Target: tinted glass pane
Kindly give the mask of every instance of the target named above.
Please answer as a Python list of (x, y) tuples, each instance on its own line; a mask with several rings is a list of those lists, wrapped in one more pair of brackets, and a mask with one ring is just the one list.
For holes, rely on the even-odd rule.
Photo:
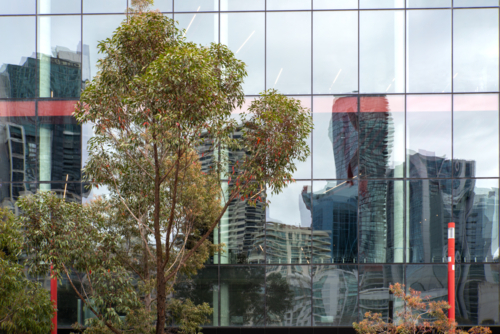
[(309, 266), (267, 266), (266, 275), (266, 326), (291, 326), (295, 327), (311, 325), (311, 279)]
[(75, 101), (45, 101), (38, 103), (39, 129), (38, 127), (39, 155), (39, 173), (40, 181), (62, 181), (67, 179), (68, 181), (80, 180), (81, 156), (81, 127), (71, 115), (75, 109)]
[(9, 32), (0, 34), (0, 44), (2, 48), (0, 55), (0, 98), (30, 98), (35, 97), (37, 88), (36, 69), (37, 62), (35, 53), (36, 35), (36, 22), (35, 17), (0, 17), (0, 31)]
[(108, 0), (104, 1), (98, 0), (83, 0), (83, 13), (125, 13), (127, 9), (127, 0)]
[(360, 8), (404, 8), (405, 4), (404, 5), (404, 0), (360, 0)]
[(62, 97), (66, 98), (70, 97), (79, 97), (81, 88), (82, 77), (81, 36), (81, 16), (43, 16), (38, 18), (38, 34), (39, 84), (39, 97)]
[(15, 204), (19, 197), (27, 195), (36, 193), (37, 189), (37, 184), (33, 183), (0, 183), (0, 208), (8, 209), (15, 213), (16, 215), (19, 214), (19, 208)]
[(311, 186), (310, 182), (298, 181), (290, 184), (278, 195), (267, 195), (270, 202), (266, 212), (266, 254), (268, 263), (311, 263), (311, 208), (307, 207), (311, 190)]
[[(313, 259), (314, 263), (357, 263), (357, 256), (358, 206), (358, 181), (314, 181), (313, 186), (314, 192), (310, 198), (312, 200), (313, 216), (312, 220), (313, 228)], [(308, 203), (308, 208), (312, 205)]]
[(451, 91), (451, 10), (416, 10), (407, 12), (407, 92), (434, 92), (438, 93)]
[(357, 266), (330, 266), (317, 266), (313, 267), (313, 320), (315, 326), (351, 326), (353, 322), (357, 321), (358, 309), (358, 303), (357, 299), (358, 291), (357, 285), (358, 281), (358, 271)]
[[(314, 93), (319, 94), (344, 93), (351, 93), (358, 90), (358, 45), (357, 41), (358, 31), (358, 17), (357, 12), (343, 11), (337, 12), (314, 12), (313, 44), (314, 66)], [(342, 34), (332, 34), (332, 31), (342, 31)]]
[[(57, 289), (58, 309), (57, 316), (58, 326), (65, 327), (69, 327), (77, 322), (83, 325), (85, 319), (92, 317), (91, 315), (91, 311), (84, 307), (84, 303), (78, 298), (78, 296), (69, 282), (67, 278), (63, 278), (58, 284)], [(78, 288), (80, 293), (82, 287), (76, 274), (72, 274), (72, 280), (74, 285)]]
[(475, 92), (498, 91), (498, 73), (499, 69), (498, 64), (499, 59), (498, 24), (498, 9), (473, 9), (469, 10), (454, 10), (453, 33), (454, 42), (453, 51), (453, 63), (454, 92)]
[(218, 267), (206, 267), (198, 271), (196, 275), (190, 278), (186, 277), (180, 277), (175, 287), (175, 297), (184, 300), (189, 299), (196, 305), (207, 303), (214, 309), (209, 323), (203, 325), (218, 325), (218, 295), (219, 291), (218, 282)]
[(496, 0), (454, 0), (454, 6), (457, 7), (474, 7), (493, 6), (498, 6), (500, 1)]
[(80, 203), (82, 202), (81, 189), (81, 182), (74, 183), (76, 182), (60, 183), (42, 183), (44, 182), (38, 184), (40, 191), (50, 191), (55, 193), (58, 197), (63, 198), (63, 197), (68, 201)]
[(404, 11), (364, 11), (360, 13), (360, 91), (364, 93), (397, 93), (404, 92)]
[(5, 1), (3, 2), (1, 7), (0, 8), (0, 14), (35, 14), (36, 10), (36, 0), (18, 0), (16, 1)]
[(404, 140), (405, 104), (404, 96), (392, 96), (366, 96), (360, 97), (359, 134), (360, 153), (359, 155), (360, 165), (360, 177), (365, 178), (374, 177), (378, 178), (391, 177), (403, 177), (404, 167)]
[(459, 325), (499, 325), (499, 280), (498, 265), (486, 264), (474, 264), (470, 265), (456, 265), (456, 318)]
[[(151, 9), (157, 9), (163, 12), (172, 12), (173, 10), (173, 0), (155, 0), (153, 6), (152, 5)], [(129, 0), (129, 7), (131, 6), (130, 3), (131, 1)]]
[(432, 301), (437, 301), (442, 300), (447, 301), (448, 293), (447, 265), (408, 265), (406, 268), (406, 289), (408, 294), (410, 288), (422, 292), (422, 296), (430, 296)]
[(454, 176), (459, 177), (499, 177), (499, 154), (498, 101), (498, 95), (492, 94), (490, 95), (454, 95), (454, 101), (453, 124), (453, 142)]
[(454, 222), (456, 222), (455, 235), (455, 240), (456, 256), (457, 262), (487, 262), (498, 261), (499, 247), (498, 194), (498, 179), (463, 179), (459, 180), (453, 180), (454, 210)]
[(280, 10), (307, 9), (311, 9), (311, 1), (313, 0), (267, 0), (267, 10)]
[(74, 0), (70, 1), (66, 0), (38, 0), (37, 4), (38, 6), (38, 14), (64, 14), (81, 13), (81, 0)]
[(265, 8), (265, 0), (255, 0), (251, 1), (243, 0), (220, 0), (221, 11), (232, 10), (264, 10)]
[[(35, 102), (10, 102), (4, 101), (0, 103), (0, 181), (7, 182), (24, 182), (36, 180), (36, 148), (35, 107)], [(13, 189), (9, 189), (7, 194), (4, 186), (3, 196), (13, 199), (20, 195)]]
[(409, 177), (425, 178), (430, 177), (451, 177), (451, 96), (447, 95), (420, 95), (418, 96), (407, 96), (407, 125), (406, 134), (407, 162)]
[(265, 297), (264, 293), (265, 289), (265, 267), (253, 267), (249, 266), (237, 267), (227, 267), (222, 266), (220, 269), (221, 284), (220, 289), (220, 294), (221, 326), (241, 326), (264, 325), (264, 318), (265, 308), (264, 303)]
[(114, 31), (126, 17), (125, 15), (84, 15), (83, 20), (83, 81), (91, 80), (97, 74), (97, 60), (104, 57), (106, 55), (98, 53), (98, 49), (97, 46), (99, 42), (107, 38), (111, 37)]
[(267, 13), (267, 89), (274, 88), (284, 94), (308, 94), (311, 90), (311, 12), (284, 12), (279, 13)]
[(179, 22), (178, 29), (185, 29), (184, 35), (188, 41), (204, 45), (208, 45), (213, 42), (218, 42), (218, 14), (202, 14), (199, 13), (195, 14), (175, 14), (175, 20)]
[[(390, 302), (389, 285), (397, 283), (403, 283), (404, 275), (402, 265), (359, 265), (359, 316), (361, 320), (365, 313), (369, 311), (373, 313), (381, 313), (386, 322), (390, 312)], [(393, 308), (393, 314), (397, 313), (402, 305), (394, 303)]]
[(450, 7), (451, 5), (451, 0), (407, 0), (407, 8), (423, 8), (442, 7)]
[(174, 1), (174, 11), (218, 11), (218, 0), (183, 0), (181, 1)]
[(357, 119), (358, 97), (314, 97), (313, 120), (314, 124), (313, 135), (313, 176), (317, 179), (347, 179), (357, 176), (358, 170), (358, 123)]
[(404, 225), (403, 221), (404, 205), (404, 185), (403, 181), (359, 181), (359, 263), (380, 263), (403, 262), (404, 240)]
[(414, 263), (445, 263), (447, 255), (447, 224), (452, 221), (451, 204), (451, 180), (442, 180), (429, 179), (425, 180), (418, 180), (407, 182), (406, 198), (407, 236), (407, 261)]
[(265, 81), (265, 21), (265, 17), (264, 13), (232, 13), (230, 14), (221, 14), (221, 42), (229, 47), (234, 53), (236, 58), (245, 62), (248, 75), (244, 80), (243, 88), (246, 95), (254, 95), (264, 91)]
[(313, 8), (316, 9), (357, 9), (358, 7), (358, 1), (356, 0), (313, 0)]

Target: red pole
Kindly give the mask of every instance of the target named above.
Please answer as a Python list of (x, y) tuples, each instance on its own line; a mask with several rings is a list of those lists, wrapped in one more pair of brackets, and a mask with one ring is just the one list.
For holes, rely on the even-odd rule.
[(450, 308), (448, 312), (448, 318), (453, 321), (455, 321), (455, 223), (451, 222), (448, 225), (448, 301)]
[[(56, 309), (54, 312), (53, 319), (52, 317), (53, 328), (51, 334), (57, 334), (57, 280), (54, 276), (54, 278), (51, 278), (51, 300), (53, 303)], [(51, 277), (52, 275), (52, 264), (51, 266)]]

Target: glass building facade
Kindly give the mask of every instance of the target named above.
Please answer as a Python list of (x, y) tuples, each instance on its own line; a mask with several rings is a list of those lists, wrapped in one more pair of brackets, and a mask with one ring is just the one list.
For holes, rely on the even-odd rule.
[[(500, 326), (499, 239), (499, 0), (155, 0), (155, 8), (178, 21), (188, 40), (204, 45), (214, 42), (226, 43), (246, 65), (249, 74), (243, 86), (248, 99), (243, 108), (234, 112), (235, 119), (265, 89), (273, 88), (297, 99), (312, 110), (314, 129), (309, 141), (312, 154), (306, 162), (297, 164), (296, 181), (278, 195), (266, 196), (271, 205), (252, 207), (241, 201), (234, 201), (220, 223), (213, 240), (224, 243), (227, 251), (215, 255), (194, 279), (179, 282), (176, 294), (199, 303), (208, 302), (214, 309), (210, 326), (222, 332), (224, 328), (262, 327), (279, 329), (349, 327), (367, 311), (378, 311), (388, 318), (390, 301), (388, 286), (398, 281), (436, 300), (447, 299), (447, 223), (456, 222), (456, 313), (458, 324)], [(14, 210), (17, 197), (40, 190), (62, 192), (67, 183), (67, 198), (84, 203), (98, 194), (82, 187), (81, 170), (87, 157), (86, 142), (92, 134), (91, 125), (78, 125), (71, 115), (82, 88), (96, 74), (97, 42), (109, 36), (127, 15), (127, 0), (0, 0), (0, 185), (0, 205)], [(59, 328), (65, 328), (90, 316), (65, 281), (59, 288)], [(395, 311), (405, 305), (394, 303)], [(227, 152), (236, 159), (239, 152)]]

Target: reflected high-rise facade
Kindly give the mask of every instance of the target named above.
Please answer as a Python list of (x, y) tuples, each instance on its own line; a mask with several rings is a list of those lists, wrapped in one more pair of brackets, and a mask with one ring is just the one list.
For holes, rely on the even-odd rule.
[[(456, 307), (459, 324), (500, 326), (499, 235), (500, 125), (499, 100), (500, 8), (497, 0), (435, 0), (431, 1), (321, 0), (290, 1), (278, 0), (236, 1), (232, 0), (156, 0), (154, 8), (177, 21), (187, 40), (203, 45), (220, 42), (227, 45), (248, 67), (243, 88), (247, 98), (243, 107), (232, 114), (235, 120), (263, 90), (272, 88), (297, 99), (312, 112), (314, 129), (308, 141), (312, 156), (296, 165), (294, 180), (280, 194), (260, 193), (261, 198), (271, 203), (253, 206), (240, 199), (233, 200), (210, 240), (224, 244), (222, 253), (213, 255), (197, 276), (178, 283), (177, 295), (199, 303), (207, 302), (214, 310), (206, 327), (243, 327), (249, 331), (281, 331), (296, 327), (310, 332), (314, 327), (349, 328), (368, 311), (381, 313), (385, 319), (405, 306), (398, 300), (391, 301), (388, 286), (398, 281), (436, 300), (447, 299), (447, 223), (456, 223)], [(52, 190), (74, 201), (86, 201), (98, 195), (97, 189), (86, 189), (81, 182), (81, 169), (88, 155), (86, 144), (92, 133), (92, 124), (78, 125), (72, 114), (82, 88), (97, 74), (98, 42), (109, 37), (126, 15), (130, 0), (20, 1), (0, 0), (0, 141), (0, 205), (16, 211), (15, 202), (21, 196), (41, 190)], [(84, 317), (69, 286), (60, 286), (59, 328), (67, 328)], [(207, 143), (198, 149), (203, 172), (209, 172), (215, 159), (228, 158), (227, 173), (246, 152), (226, 150)], [(221, 191), (227, 193), (235, 182), (222, 175)]]

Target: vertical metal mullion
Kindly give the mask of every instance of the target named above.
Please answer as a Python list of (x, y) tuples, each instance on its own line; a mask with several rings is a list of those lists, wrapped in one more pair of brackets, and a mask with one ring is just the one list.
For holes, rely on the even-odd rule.
[[(264, 208), (264, 237), (265, 235), (264, 242), (264, 265), (263, 263), (264, 269), (264, 327), (267, 327), (267, 266), (268, 259), (267, 246), (267, 223), (266, 219), (267, 215), (266, 214), (268, 209), (266, 205)], [(267, 0), (265, 0), (264, 16), (264, 78), (264, 87), (266, 91), (267, 89), (267, 29)], [(266, 202), (268, 195), (266, 190)]]
[[(314, 253), (313, 251), (314, 247), (314, 241), (313, 237), (314, 229), (313, 223), (314, 205), (312, 198), (314, 189), (313, 188), (312, 175), (313, 177), (313, 136), (311, 131), (311, 162), (310, 187), (311, 191), (309, 195), (311, 198), (311, 218), (310, 222), (311, 226), (311, 237), (310, 244), (311, 242), (310, 253), (311, 251), (309, 268), (310, 278), (310, 288), (311, 297), (310, 295), (311, 303), (310, 308), (311, 312), (310, 317), (310, 323), (312, 327), (314, 323), (313, 311), (314, 312), (313, 285), (313, 275)], [(311, 71), (310, 78), (311, 84), (310, 93), (310, 97), (311, 109), (313, 106), (313, 92), (314, 65), (314, 39), (313, 35), (314, 31), (314, 11), (312, 10), (313, 6), (313, 0), (311, 0), (311, 21), (310, 25), (311, 33), (311, 41), (310, 45), (311, 49)]]
[(455, 221), (454, 212), (454, 204), (455, 202), (453, 185), (454, 185), (455, 172), (454, 167), (455, 169), (454, 152), (454, 95), (454, 57), (454, 1), (452, 0), (451, 19), (451, 176), (450, 174), (451, 180), (451, 221)]
[[(360, 242), (360, 223), (359, 219), (360, 215), (360, 204), (358, 199), (357, 207), (357, 253), (356, 255), (357, 261), (356, 265), (358, 270), (357, 291), (357, 306), (358, 308), (357, 317), (358, 323), (361, 319), (360, 318), (359, 306), (360, 308), (360, 297), (359, 299), (360, 291), (360, 274), (359, 276), (360, 270), (359, 258)], [(358, 20), (357, 24), (358, 32), (357, 30), (358, 36), (358, 85), (357, 98), (358, 110), (355, 112), (358, 114), (360, 102), (359, 93), (360, 95), (360, 0), (358, 0)], [(359, 199), (359, 181), (358, 179), (358, 197)], [(358, 148), (359, 146), (359, 130), (358, 132)], [(359, 162), (358, 164), (358, 177), (359, 175)], [(358, 158), (359, 160), (359, 153)]]
[[(221, 301), (222, 303), (221, 296), (221, 251), (217, 252), (218, 261), (217, 259), (218, 277), (218, 301), (217, 305), (218, 307), (217, 324), (219, 328), (221, 325)], [(221, 33), (221, 28), (220, 9), (220, 0), (218, 2), (218, 43), (222, 42), (220, 37)], [(218, 239), (219, 245), (221, 242), (221, 220), (219, 220), (219, 227), (217, 230), (218, 235)], [(220, 142), (218, 146), (219, 155), (218, 156), (219, 164), (220, 169), (220, 161), (221, 153)], [(219, 176), (219, 183), (221, 180)], [(174, 5), (174, 0), (172, 0)], [(173, 14), (174, 16), (174, 11)]]

